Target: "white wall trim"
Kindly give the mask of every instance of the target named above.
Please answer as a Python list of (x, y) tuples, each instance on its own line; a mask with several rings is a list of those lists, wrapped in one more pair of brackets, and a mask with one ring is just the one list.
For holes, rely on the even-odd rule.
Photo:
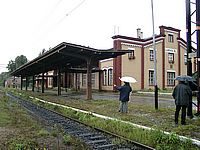
[(112, 61), (113, 59), (114, 58), (110, 58), (108, 59), (100, 60), (100, 62)]

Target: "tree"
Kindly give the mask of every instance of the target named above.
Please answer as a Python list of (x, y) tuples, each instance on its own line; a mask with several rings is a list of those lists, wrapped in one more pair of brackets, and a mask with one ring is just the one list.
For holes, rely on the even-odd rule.
[(46, 51), (47, 50), (43, 49), (42, 52), (39, 53), (39, 56), (43, 55)]
[(9, 72), (14, 72), (12, 71), (16, 70), (16, 66), (15, 61), (11, 60), (10, 60), (7, 66), (7, 68)]
[(18, 68), (24, 64), (28, 61), (26, 57), (27, 56), (21, 55), (19, 57), (18, 55), (15, 59), (15, 61), (11, 60), (10, 59), (8, 66), (7, 64), (7, 69), (8, 67), (9, 72), (13, 72), (14, 71)]
[(26, 63), (27, 63), (28, 60), (27, 60), (26, 56), (22, 55), (19, 55), (21, 56), (17, 56), (15, 59), (15, 63), (16, 67), (17, 68), (21, 66)]
[(4, 86), (5, 81), (9, 76), (8, 72), (2, 72), (0, 75), (0, 86)]

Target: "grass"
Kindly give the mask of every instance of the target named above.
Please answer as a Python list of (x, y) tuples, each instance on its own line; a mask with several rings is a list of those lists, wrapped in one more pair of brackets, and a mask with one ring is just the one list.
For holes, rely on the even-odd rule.
[[(30, 115), (16, 103), (14, 102), (10, 102), (3, 92), (1, 90), (0, 93), (0, 145), (0, 149), (19, 150), (34, 150), (39, 149), (43, 150), (47, 149), (51, 150), (56, 149), (64, 150), (65, 149), (72, 149), (76, 150), (80, 149), (78, 148), (85, 149), (85, 145), (81, 142), (68, 135), (67, 135), (62, 132), (60, 132), (59, 128), (55, 127), (51, 130), (47, 130), (45, 125), (44, 127), (44, 125), (40, 123), (40, 121), (35, 118), (30, 117)], [(66, 139), (66, 136), (68, 136), (68, 139)], [(58, 136), (59, 138), (59, 144), (58, 141)]]
[[(176, 134), (185, 135), (189, 137), (193, 137), (199, 139), (200, 139), (199, 131), (200, 129), (200, 119), (192, 120), (186, 120), (191, 125), (174, 127), (173, 121), (174, 115), (174, 110), (170, 108), (160, 108), (158, 111), (146, 104), (139, 104), (135, 105), (134, 103), (129, 103), (129, 114), (122, 114), (118, 112), (117, 113), (119, 102), (114, 100), (90, 100), (72, 99), (54, 96), (45, 94), (28, 92), (21, 91), (26, 98), (29, 95), (39, 97), (46, 100), (78, 108), (92, 112), (95, 112), (104, 115), (117, 118), (123, 120), (150, 127), (157, 129), (156, 131), (144, 131), (143, 129), (133, 128), (133, 126), (124, 125), (118, 122), (101, 120), (89, 115), (82, 114), (75, 111), (65, 110), (60, 109), (58, 106), (49, 106), (53, 109), (61, 112), (65, 114), (85, 122), (87, 123), (118, 134), (137, 141), (152, 146), (157, 148), (155, 149), (174, 149), (174, 146), (180, 145), (179, 149), (197, 149), (191, 146), (191, 141), (186, 141), (182, 142), (174, 135)], [(167, 135), (163, 134), (161, 130), (168, 131), (173, 134)], [(45, 104), (39, 103), (43, 105)]]

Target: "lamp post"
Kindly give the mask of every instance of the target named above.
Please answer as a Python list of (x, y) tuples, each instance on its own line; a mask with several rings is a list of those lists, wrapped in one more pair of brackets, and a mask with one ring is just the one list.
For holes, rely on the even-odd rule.
[(155, 36), (154, 23), (154, 15), (153, 4), (153, 0), (151, 0), (152, 17), (152, 21), (153, 35), (153, 43), (154, 57), (154, 89), (155, 103), (155, 109), (158, 109), (158, 93), (157, 78), (157, 65), (156, 50)]

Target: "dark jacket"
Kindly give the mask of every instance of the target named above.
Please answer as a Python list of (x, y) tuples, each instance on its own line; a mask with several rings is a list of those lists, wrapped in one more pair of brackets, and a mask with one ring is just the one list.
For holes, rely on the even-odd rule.
[(172, 95), (175, 100), (175, 104), (178, 105), (183, 105), (188, 106), (189, 104), (189, 96), (193, 95), (192, 94), (192, 91), (189, 86), (183, 83), (179, 83), (174, 89)]
[(123, 86), (119, 86), (115, 88), (120, 91), (120, 95), (119, 100), (125, 102), (125, 101), (129, 101), (129, 97), (130, 93), (132, 90), (131, 85), (130, 87), (129, 83), (125, 83)]

